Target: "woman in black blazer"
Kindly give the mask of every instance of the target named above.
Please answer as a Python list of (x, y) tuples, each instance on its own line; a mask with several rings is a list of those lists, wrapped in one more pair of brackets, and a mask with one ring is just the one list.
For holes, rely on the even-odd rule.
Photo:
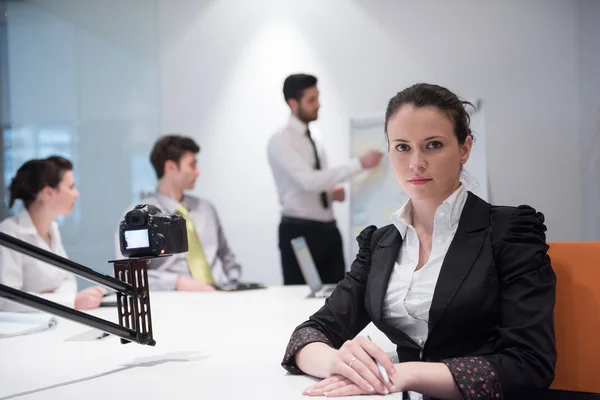
[[(398, 182), (410, 199), (395, 216), (394, 224), (379, 229), (370, 225), (358, 236), (359, 252), (344, 280), (340, 282), (323, 307), (294, 330), (282, 364), (290, 373), (304, 373), (325, 379), (308, 388), (304, 394), (330, 397), (364, 394), (382, 394), (403, 391), (405, 398), (476, 399), (502, 399), (527, 398), (550, 385), (554, 377), (556, 354), (553, 318), (556, 279), (548, 256), (543, 215), (529, 206), (509, 207), (493, 206), (463, 188), (460, 179), (463, 164), (467, 162), (473, 142), (464, 105), (455, 94), (440, 86), (417, 83), (391, 98), (387, 109), (385, 130), (391, 164)], [(397, 347), (397, 365), (376, 345), (359, 334), (372, 321)]]

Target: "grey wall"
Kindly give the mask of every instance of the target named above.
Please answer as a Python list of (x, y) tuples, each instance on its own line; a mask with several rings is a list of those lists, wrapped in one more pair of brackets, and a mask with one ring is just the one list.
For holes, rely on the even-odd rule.
[[(581, 133), (581, 168), (583, 179), (582, 189), (583, 203), (583, 216), (582, 220), (584, 232), (583, 239), (591, 241), (600, 241), (600, 2), (593, 0), (579, 0), (579, 81), (581, 104), (579, 125)], [(566, 138), (565, 143), (571, 143), (571, 138)]]

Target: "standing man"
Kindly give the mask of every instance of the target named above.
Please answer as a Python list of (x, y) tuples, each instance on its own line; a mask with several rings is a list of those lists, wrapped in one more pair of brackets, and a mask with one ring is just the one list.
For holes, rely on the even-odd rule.
[(308, 125), (317, 119), (320, 106), (316, 77), (304, 74), (295, 74), (286, 78), (283, 87), (284, 98), (291, 110), (291, 114), (287, 125), (270, 138), (268, 145), (268, 157), (276, 185), (281, 206), (282, 217), (279, 227), (279, 245), (283, 276), (285, 285), (306, 284), (290, 242), (295, 237), (304, 236), (311, 252), (323, 283), (337, 283), (344, 278), (345, 268), (342, 239), (334, 218), (332, 202), (345, 200), (345, 192), (342, 186), (336, 186), (365, 169), (377, 167), (384, 155), (378, 151), (371, 151), (345, 165), (328, 168), (324, 151), (316, 142)]
[[(179, 253), (163, 259), (154, 259), (148, 265), (148, 277), (151, 290), (206, 291), (215, 291), (215, 284), (224, 285), (238, 281), (241, 274), (241, 267), (227, 243), (216, 209), (208, 200), (190, 195), (183, 192), (193, 189), (200, 173), (197, 166), (197, 158), (200, 148), (192, 138), (178, 135), (167, 135), (158, 140), (151, 151), (150, 160), (158, 179), (157, 189), (155, 193), (140, 200), (137, 204), (149, 204), (157, 206), (164, 213), (181, 215), (186, 221), (188, 240), (188, 252)], [(123, 257), (120, 251), (118, 230), (115, 239), (115, 253), (117, 258)], [(123, 214), (133, 209), (133, 204)]]

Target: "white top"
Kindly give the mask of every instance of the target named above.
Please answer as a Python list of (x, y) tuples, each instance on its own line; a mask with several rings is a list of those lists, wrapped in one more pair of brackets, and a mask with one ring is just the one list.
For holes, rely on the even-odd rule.
[[(27, 255), (22, 254), (0, 245), (0, 283), (47, 299), (73, 308), (77, 287), (75, 276), (71, 273)], [(66, 252), (63, 246), (57, 222), (53, 222), (50, 229), (51, 245), (49, 246), (38, 233), (27, 211), (23, 210), (15, 216), (7, 218), (0, 223), (0, 231), (63, 257), (67, 258)], [(32, 312), (37, 310), (0, 298), (0, 311), (25, 312)]]
[[(383, 311), (383, 318), (388, 319), (391, 324), (404, 332), (422, 347), (427, 339), (429, 314), (435, 288), (446, 253), (456, 233), (460, 217), (468, 196), (468, 191), (462, 185), (439, 206), (435, 213), (431, 252), (428, 260), (420, 270), (414, 271), (418, 264), (420, 242), (412, 223), (412, 204), (409, 200), (396, 212), (392, 216), (392, 221), (402, 236), (403, 242), (391, 276), (384, 302)], [(410, 392), (411, 400), (421, 399), (422, 395)]]
[(314, 169), (315, 159), (312, 145), (306, 133), (309, 127), (291, 114), (288, 124), (270, 138), (267, 149), (269, 161), (277, 188), (282, 215), (292, 217), (322, 221), (332, 221), (334, 217), (332, 207), (324, 208), (319, 197), (321, 192), (328, 192), (336, 186), (362, 171), (362, 165), (358, 159), (354, 159), (347, 164), (329, 168), (327, 162), (325, 153), (317, 141), (318, 133), (311, 126), (311, 136), (315, 142), (320, 161), (321, 170)]

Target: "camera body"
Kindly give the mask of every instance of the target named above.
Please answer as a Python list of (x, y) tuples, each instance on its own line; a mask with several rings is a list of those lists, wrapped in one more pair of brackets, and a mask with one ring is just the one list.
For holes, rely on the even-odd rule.
[(124, 219), (120, 224), (119, 230), (120, 250), (124, 257), (150, 257), (187, 252), (188, 248), (186, 221), (182, 216), (175, 214), (163, 214), (158, 207), (148, 204), (139, 204), (125, 215)]

